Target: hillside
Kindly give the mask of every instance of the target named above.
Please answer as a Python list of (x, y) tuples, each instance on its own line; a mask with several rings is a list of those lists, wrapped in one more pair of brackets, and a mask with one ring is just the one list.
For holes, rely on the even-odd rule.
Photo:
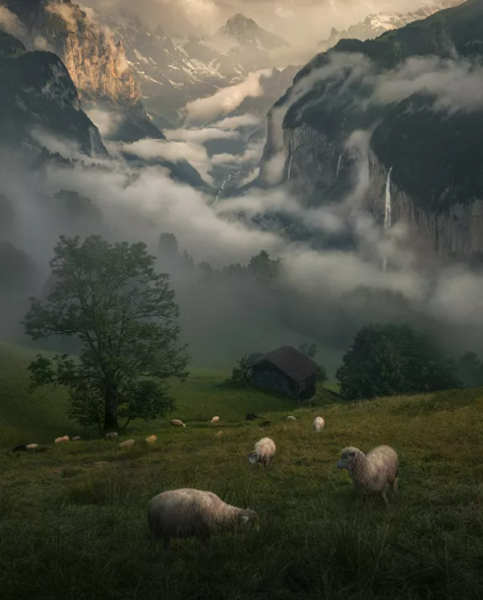
[[(342, 40), (329, 52), (320, 54), (298, 73), (293, 86), (274, 108), (262, 166), (262, 179), (266, 177), (270, 161), (279, 153), (286, 161), (281, 179), (289, 182), (308, 205), (341, 201), (356, 186), (362, 168), (369, 171), (369, 180), (362, 198), (364, 207), (383, 223), (387, 174), (392, 167), (392, 205), (393, 223), (401, 222), (442, 256), (467, 257), (481, 253), (483, 246), (479, 217), (483, 195), (483, 178), (480, 167), (483, 160), (483, 151), (479, 143), (482, 133), (482, 106), (475, 91), (481, 84), (480, 66), (483, 46), (483, 0), (471, 0), (370, 41)], [(369, 132), (369, 147), (350, 147), (352, 133), (362, 130)], [(276, 125), (283, 118), (283, 132)]]
[[(6, 450), (0, 452), (0, 565), (1, 598), (117, 598), (138, 597), (146, 600), (199, 598), (288, 600), (292, 598), (340, 600), (350, 598), (378, 600), (480, 598), (483, 593), (483, 520), (481, 488), (483, 437), (483, 389), (447, 392), (425, 397), (382, 399), (367, 403), (335, 404), (300, 410), (258, 394), (243, 395), (217, 387), (223, 374), (197, 373), (180, 397), (179, 415), (187, 421), (200, 418), (181, 431), (154, 423), (128, 434), (137, 440), (137, 449), (123, 453), (108, 442), (91, 440), (55, 448), (48, 438), (75, 430), (61, 424), (60, 406), (37, 400), (37, 409), (29, 415), (21, 372), (27, 356), (0, 350), (0, 389), (10, 391), (8, 414), (18, 427), (36, 431), (39, 441), (49, 442), (45, 452), (14, 455)], [(146, 537), (146, 508), (148, 500), (160, 491), (188, 486), (215, 492), (229, 503), (254, 509), (260, 514), (260, 532), (216, 536), (207, 549), (195, 540), (178, 541), (171, 550), (153, 552)], [(355, 494), (346, 473), (335, 467), (342, 447), (353, 444), (365, 451), (383, 442), (393, 445), (400, 457), (400, 489), (387, 508), (378, 500), (361, 501)], [(246, 456), (255, 441), (267, 434), (278, 444), (276, 458), (268, 471), (250, 467)], [(243, 420), (244, 412), (255, 407), (273, 422), (267, 431)], [(3, 393), (0, 406), (1, 440), (4, 447), (7, 400)], [(327, 428), (315, 435), (311, 427), (315, 414), (323, 414)], [(141, 445), (145, 435), (156, 432), (159, 440), (152, 446)], [(215, 412), (223, 418), (220, 426), (211, 426), (208, 420)], [(285, 415), (295, 413), (298, 422), (287, 424)], [(224, 433), (220, 439), (213, 437), (220, 428)]]

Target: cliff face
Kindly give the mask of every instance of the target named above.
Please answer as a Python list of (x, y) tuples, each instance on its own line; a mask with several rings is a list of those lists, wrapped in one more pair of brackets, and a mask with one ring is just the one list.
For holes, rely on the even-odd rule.
[(64, 65), (57, 56), (49, 52), (28, 52), (20, 41), (6, 33), (0, 32), (0, 141), (12, 148), (20, 148), (27, 143), (29, 147), (41, 149), (42, 144), (38, 136), (38, 132), (56, 135), (60, 138), (73, 142), (83, 153), (91, 156), (107, 154), (97, 129), (81, 109), (77, 91)]
[(95, 107), (115, 114), (119, 126), (111, 138), (132, 141), (145, 137), (163, 138), (162, 134), (154, 125), (146, 113), (142, 104), (140, 90), (128, 63), (122, 43), (115, 43), (109, 30), (102, 27), (70, 0), (0, 0), (0, 4), (16, 16), (25, 35), (27, 45), (36, 48), (50, 49), (60, 57), (66, 66), (83, 102), (87, 108)]
[[(297, 75), (294, 85), (274, 107), (269, 119), (269, 137), (262, 161), (260, 185), (268, 185), (285, 181), (307, 206), (342, 201), (359, 185), (358, 209), (372, 213), (382, 225), (384, 221), (386, 186), (389, 171), (392, 167), (391, 187), (393, 224), (404, 223), (412, 233), (443, 256), (467, 256), (483, 254), (483, 147), (480, 141), (483, 135), (483, 104), (475, 90), (481, 89), (483, 44), (483, 0), (470, 1), (367, 43), (344, 40), (332, 51), (318, 56)], [(367, 131), (364, 144), (353, 132)], [(272, 170), (278, 159), (280, 166), (274, 180)]]

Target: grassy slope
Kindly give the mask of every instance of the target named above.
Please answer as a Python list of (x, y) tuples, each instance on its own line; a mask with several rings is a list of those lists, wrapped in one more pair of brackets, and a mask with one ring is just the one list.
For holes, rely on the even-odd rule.
[[(207, 423), (176, 430), (156, 424), (132, 434), (139, 441), (154, 430), (160, 439), (153, 447), (138, 445), (137, 450), (121, 453), (108, 442), (92, 440), (63, 447), (50, 447), (46, 453), (17, 455), (0, 451), (0, 584), (3, 598), (123, 599), (276, 599), (435, 598), (439, 599), (483, 597), (483, 463), (483, 390), (448, 392), (429, 397), (398, 398), (351, 405), (329, 405), (316, 409), (293, 410), (285, 402), (219, 388), (217, 374), (199, 373), (180, 398), (179, 416), (187, 420), (207, 418), (216, 413), (232, 422), (213, 427)], [(261, 533), (244, 536), (222, 535), (215, 538), (207, 551), (195, 540), (180, 541), (171, 552), (152, 552), (146, 538), (146, 503), (156, 492), (183, 486), (212, 490), (231, 503), (256, 509), (261, 515)], [(335, 466), (341, 448), (350, 444), (366, 450), (380, 443), (391, 443), (401, 458), (400, 492), (387, 509), (377, 501), (363, 502), (353, 493), (347, 474), (338, 472)], [(256, 424), (244, 424), (242, 415), (264, 401), (263, 415), (274, 421), (267, 433), (277, 442), (278, 452), (271, 469), (250, 468), (245, 455), (263, 434)], [(326, 418), (326, 430), (314, 435), (310, 423), (317, 412)], [(21, 428), (27, 412), (22, 394), (17, 428)], [(300, 419), (296, 424), (287, 424), (283, 417), (291, 411)], [(38, 404), (38, 415), (48, 415), (49, 406)], [(218, 428), (226, 432), (221, 440), (213, 437)], [(61, 422), (58, 406), (51, 421)], [(108, 461), (96, 466), (92, 461)]]

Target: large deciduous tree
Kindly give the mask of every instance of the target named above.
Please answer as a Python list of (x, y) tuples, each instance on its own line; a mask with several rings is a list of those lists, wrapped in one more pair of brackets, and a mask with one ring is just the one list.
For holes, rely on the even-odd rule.
[(83, 243), (78, 237), (70, 238), (62, 236), (55, 249), (55, 255), (50, 264), (52, 272), (52, 286), (45, 302), (32, 298), (30, 308), (23, 323), (26, 331), (35, 341), (56, 336), (77, 338), (82, 348), (79, 357), (75, 359), (65, 355), (58, 355), (51, 359), (40, 355), (30, 366), (33, 385), (62, 384), (70, 389), (70, 417), (86, 426), (98, 425), (106, 431), (117, 429), (122, 419), (124, 425), (136, 418), (153, 419), (164, 414), (173, 407), (173, 401), (169, 394), (169, 379), (185, 380), (187, 361), (186, 348), (178, 345), (180, 330), (177, 320), (179, 311), (169, 284), (169, 276), (154, 271), (155, 257), (148, 255), (146, 244), (110, 243), (98, 236), (89, 236)]

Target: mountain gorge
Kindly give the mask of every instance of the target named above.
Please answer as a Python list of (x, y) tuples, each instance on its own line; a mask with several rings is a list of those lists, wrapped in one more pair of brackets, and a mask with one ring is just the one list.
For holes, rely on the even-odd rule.
[(319, 206), (343, 202), (356, 188), (358, 209), (373, 214), (383, 227), (390, 199), (393, 225), (403, 224), (424, 244), (435, 249), (440, 256), (474, 256), (483, 253), (481, 218), (483, 207), (483, 150), (480, 142), (483, 134), (482, 68), (483, 40), (483, 0), (470, 0), (465, 3), (386, 34), (373, 41), (342, 40), (330, 52), (320, 54), (299, 72), (292, 87), (272, 110), (269, 122), (269, 138), (264, 152), (260, 181), (262, 185), (285, 181), (307, 206)]

